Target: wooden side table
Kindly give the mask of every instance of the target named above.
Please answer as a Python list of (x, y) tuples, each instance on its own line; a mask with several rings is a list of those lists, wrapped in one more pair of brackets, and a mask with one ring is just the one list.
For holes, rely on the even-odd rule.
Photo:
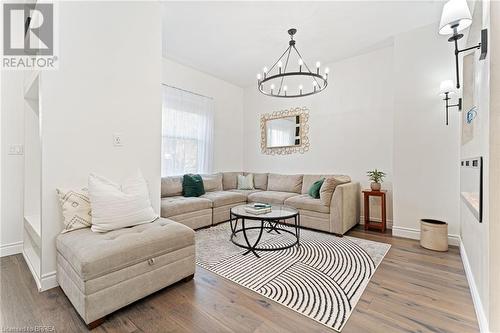
[[(384, 190), (378, 191), (374, 191), (370, 190), (363, 190), (364, 200), (364, 229), (372, 228), (382, 230), (380, 231), (385, 232), (386, 228), (386, 191)], [(381, 198), (381, 223), (373, 222), (375, 221), (370, 221), (370, 215), (369, 200), (370, 196), (375, 196)]]

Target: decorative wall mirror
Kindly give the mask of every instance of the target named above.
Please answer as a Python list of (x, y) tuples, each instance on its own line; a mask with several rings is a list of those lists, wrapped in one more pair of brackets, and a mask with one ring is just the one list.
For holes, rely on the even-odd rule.
[(308, 109), (304, 107), (302, 108), (299, 107), (291, 109), (278, 111), (261, 115), (261, 147), (262, 153), (270, 155), (279, 155), (297, 153), (303, 153), (309, 150), (309, 142), (308, 135), (309, 127), (308, 123), (309, 113)]

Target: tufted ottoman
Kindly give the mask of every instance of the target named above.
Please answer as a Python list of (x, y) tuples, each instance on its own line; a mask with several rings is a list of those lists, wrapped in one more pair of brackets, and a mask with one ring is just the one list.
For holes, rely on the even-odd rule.
[(141, 298), (183, 279), (188, 280), (194, 276), (195, 267), (194, 230), (168, 219), (160, 218), (154, 222), (104, 233), (96, 233), (87, 228), (59, 235), (56, 242), (57, 252), (57, 279), (62, 289), (87, 325), (92, 328), (103, 322), (106, 315)]

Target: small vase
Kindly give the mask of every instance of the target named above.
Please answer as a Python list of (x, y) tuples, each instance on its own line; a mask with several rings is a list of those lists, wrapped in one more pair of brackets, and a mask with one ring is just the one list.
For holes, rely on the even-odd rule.
[(373, 182), (370, 184), (372, 191), (380, 191), (381, 189), (381, 183)]

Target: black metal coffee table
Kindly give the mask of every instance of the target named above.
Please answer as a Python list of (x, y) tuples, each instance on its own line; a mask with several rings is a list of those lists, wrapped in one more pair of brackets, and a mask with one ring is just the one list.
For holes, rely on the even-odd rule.
[[(248, 250), (242, 255), (245, 255), (251, 252), (257, 257), (260, 258), (256, 251), (275, 251), (287, 249), (296, 245), (299, 246), (300, 234), (300, 215), (298, 210), (289, 206), (277, 205), (272, 205), (272, 211), (268, 213), (258, 215), (250, 213), (244, 209), (250, 205), (245, 204), (233, 207), (230, 211), (231, 240), (235, 245)], [(283, 246), (266, 248), (258, 246), (264, 231), (269, 233), (274, 232), (278, 234), (285, 233), (291, 234), (294, 238), (291, 243)], [(258, 230), (259, 234), (255, 242), (251, 243), (247, 233), (250, 230)], [(245, 222), (247, 220), (261, 221), (259, 225), (248, 226)], [(240, 243), (234, 238), (241, 232), (245, 241), (245, 244)], [(289, 219), (293, 219), (293, 224), (284, 222)], [(238, 228), (238, 221), (241, 221), (241, 227)], [(289, 225), (288, 229), (283, 228), (284, 225)]]

